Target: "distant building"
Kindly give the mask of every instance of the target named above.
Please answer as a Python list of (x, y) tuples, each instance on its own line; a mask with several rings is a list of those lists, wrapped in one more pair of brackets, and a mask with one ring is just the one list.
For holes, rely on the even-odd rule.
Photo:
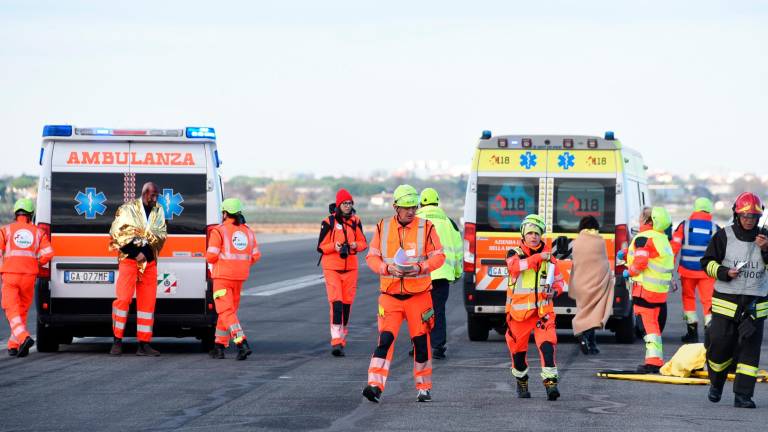
[(369, 204), (373, 207), (381, 207), (383, 208), (391, 206), (393, 199), (393, 193), (383, 192), (371, 196), (369, 200)]

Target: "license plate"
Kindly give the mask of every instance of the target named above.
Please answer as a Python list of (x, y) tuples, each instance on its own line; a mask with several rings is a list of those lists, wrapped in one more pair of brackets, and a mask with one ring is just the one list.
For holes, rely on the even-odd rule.
[(115, 279), (114, 271), (64, 271), (64, 283), (106, 283), (113, 284)]
[(498, 277), (507, 277), (508, 275), (508, 271), (507, 267), (488, 267), (488, 274), (489, 276)]

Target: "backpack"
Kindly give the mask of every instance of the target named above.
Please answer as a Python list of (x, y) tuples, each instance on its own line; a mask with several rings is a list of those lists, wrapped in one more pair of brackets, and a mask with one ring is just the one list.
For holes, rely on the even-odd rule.
[[(322, 250), (320, 249), (320, 245), (329, 231), (333, 237), (334, 228), (336, 221), (336, 215), (337, 209), (335, 203), (331, 203), (329, 206), (329, 214), (328, 218), (322, 221), (316, 250), (320, 255), (317, 265), (319, 266), (321, 262), (323, 254)], [(354, 233), (357, 228), (357, 219), (353, 219), (351, 226)], [(356, 211), (353, 207), (350, 215), (355, 215)], [(346, 236), (346, 230), (344, 230), (345, 238)]]

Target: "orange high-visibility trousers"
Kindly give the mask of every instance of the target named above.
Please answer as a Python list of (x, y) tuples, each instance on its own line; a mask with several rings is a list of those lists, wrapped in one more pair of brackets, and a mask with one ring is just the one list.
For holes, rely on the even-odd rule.
[(326, 289), (329, 306), (331, 345), (339, 345), (346, 346), (346, 342), (348, 331), (348, 324), (351, 311), (351, 307), (354, 301), (357, 285), (358, 269), (345, 271), (333, 270), (323, 270), (326, 285)]
[(533, 331), (535, 343), (539, 353), (543, 378), (556, 378), (558, 374), (556, 364), (556, 352), (557, 338), (554, 313), (549, 313), (540, 318), (536, 312), (523, 321), (514, 320), (507, 313), (507, 330), (505, 338), (512, 362), (512, 372), (516, 377), (521, 378), (527, 375), (528, 369), (527, 354), (530, 335)]
[(429, 333), (434, 324), (434, 314), (432, 308), (432, 301), (430, 292), (426, 291), (401, 300), (391, 295), (380, 293), (378, 305), (378, 322), (379, 338), (378, 343), (370, 362), (368, 374), (368, 384), (379, 387), (383, 392), (394, 352), (395, 342), (403, 320), (407, 321), (408, 328), (414, 347), (414, 363), (413, 372), (416, 389), (432, 389), (432, 360), (429, 337)]
[(242, 286), (245, 281), (238, 281), (216, 278), (213, 282), (213, 296), (218, 317), (215, 334), (215, 343), (228, 346), (230, 337), (237, 345), (246, 339), (243, 331), (237, 316), (237, 312), (239, 308)]
[(30, 336), (26, 327), (28, 311), (31, 306), (34, 296), (34, 287), (36, 276), (32, 274), (10, 273), (2, 273), (2, 305), (9, 323), (11, 331), (7, 344), (8, 349), (16, 349), (26, 338)]
[(116, 298), (113, 303), (112, 317), (113, 321), (113, 333), (116, 338), (123, 338), (132, 296), (136, 295), (136, 311), (137, 325), (136, 334), (139, 341), (144, 342), (150, 342), (152, 337), (157, 289), (157, 266), (156, 261), (148, 262), (143, 273), (140, 273), (136, 260), (130, 259), (124, 259), (119, 264), (119, 272), (116, 284)]
[(712, 297), (714, 290), (715, 280), (709, 277), (701, 278), (695, 278), (681, 277), (682, 293), (682, 307), (686, 323), (694, 323), (698, 322), (696, 308), (696, 290), (698, 287), (699, 295), (699, 300), (702, 306), (704, 317), (704, 325), (708, 325), (711, 320)]
[(647, 307), (634, 304), (633, 308), (636, 319), (640, 320), (644, 333), (643, 337), (646, 349), (645, 354), (645, 364), (650, 365), (661, 366), (664, 364), (663, 359), (663, 349), (660, 322), (659, 323), (661, 308), (662, 304), (657, 307)]

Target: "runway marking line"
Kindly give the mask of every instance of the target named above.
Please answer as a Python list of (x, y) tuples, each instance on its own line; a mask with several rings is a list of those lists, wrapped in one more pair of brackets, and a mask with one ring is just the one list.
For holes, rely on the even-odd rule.
[(324, 283), (324, 277), (321, 275), (314, 274), (276, 282), (274, 282), (269, 284), (248, 288), (242, 292), (242, 295), (247, 296), (270, 296), (318, 285)]

